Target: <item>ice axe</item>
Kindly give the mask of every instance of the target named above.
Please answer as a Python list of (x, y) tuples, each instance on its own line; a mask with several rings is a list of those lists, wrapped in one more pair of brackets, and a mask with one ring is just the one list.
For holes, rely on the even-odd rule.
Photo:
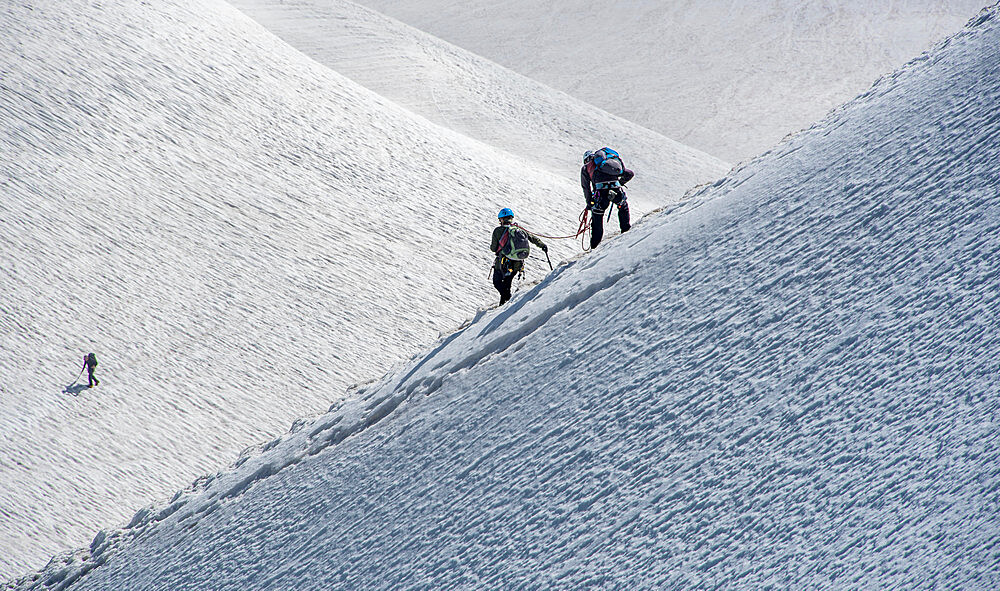
[(86, 366), (84, 365), (85, 366), (81, 368), (80, 372), (70, 385), (71, 386), (77, 383), (82, 376), (83, 371)]

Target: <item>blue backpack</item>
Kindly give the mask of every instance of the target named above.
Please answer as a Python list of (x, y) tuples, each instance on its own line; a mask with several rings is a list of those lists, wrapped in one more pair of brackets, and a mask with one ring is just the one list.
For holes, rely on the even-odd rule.
[(599, 170), (604, 173), (609, 175), (616, 176), (621, 175), (624, 171), (624, 166), (618, 153), (615, 150), (605, 147), (595, 152), (593, 161), (595, 170)]

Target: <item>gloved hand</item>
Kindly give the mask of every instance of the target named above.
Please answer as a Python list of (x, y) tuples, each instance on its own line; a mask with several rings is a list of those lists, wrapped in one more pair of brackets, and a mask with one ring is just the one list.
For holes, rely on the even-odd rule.
[(547, 253), (548, 249), (547, 245), (543, 244), (541, 246), (541, 250), (545, 253)]

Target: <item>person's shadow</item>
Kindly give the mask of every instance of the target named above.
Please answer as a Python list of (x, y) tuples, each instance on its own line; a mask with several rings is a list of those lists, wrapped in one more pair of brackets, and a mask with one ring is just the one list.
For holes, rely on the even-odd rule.
[(74, 396), (78, 396), (80, 392), (89, 388), (87, 385), (73, 382), (75, 383), (69, 385), (65, 387), (63, 393), (69, 393)]

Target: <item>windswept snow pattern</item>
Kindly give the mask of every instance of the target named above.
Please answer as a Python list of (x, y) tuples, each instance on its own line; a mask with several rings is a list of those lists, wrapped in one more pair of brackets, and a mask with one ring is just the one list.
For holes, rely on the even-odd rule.
[(1000, 157), (1000, 8), (986, 9), (962, 31), (814, 126), (603, 248), (563, 267), (500, 310), (481, 313), (430, 351), (314, 422), (306, 422), (227, 472), (207, 478), (163, 508), (138, 513), (129, 529), (98, 534), (90, 548), (56, 560), (44, 571), (13, 586), (18, 589), (566, 589), (994, 589), (1000, 586), (1000, 431), (997, 426), (1000, 346), (1000, 180), (995, 167)]
[[(304, 56), (228, 4), (217, 0), (90, 1), (6, 2), (0, 10), (0, 334), (0, 576), (13, 576), (41, 566), (54, 553), (83, 545), (97, 529), (125, 523), (136, 509), (158, 501), (203, 474), (214, 472), (249, 445), (274, 438), (300, 417), (318, 414), (343, 397), (350, 384), (376, 379), (497, 298), (486, 276), (493, 258), (487, 247), (499, 207), (512, 207), (527, 226), (547, 234), (572, 232), (582, 205), (577, 173), (557, 177), (525, 153), (511, 154), (438, 126)], [(676, 174), (672, 190), (649, 192), (649, 206), (677, 201), (689, 185), (718, 178), (724, 169), (709, 157)], [(100, 388), (86, 392), (71, 383), (87, 351), (98, 353)], [(577, 254), (576, 243), (553, 243), (554, 261)], [(528, 265), (529, 283), (549, 271), (543, 259)]]

